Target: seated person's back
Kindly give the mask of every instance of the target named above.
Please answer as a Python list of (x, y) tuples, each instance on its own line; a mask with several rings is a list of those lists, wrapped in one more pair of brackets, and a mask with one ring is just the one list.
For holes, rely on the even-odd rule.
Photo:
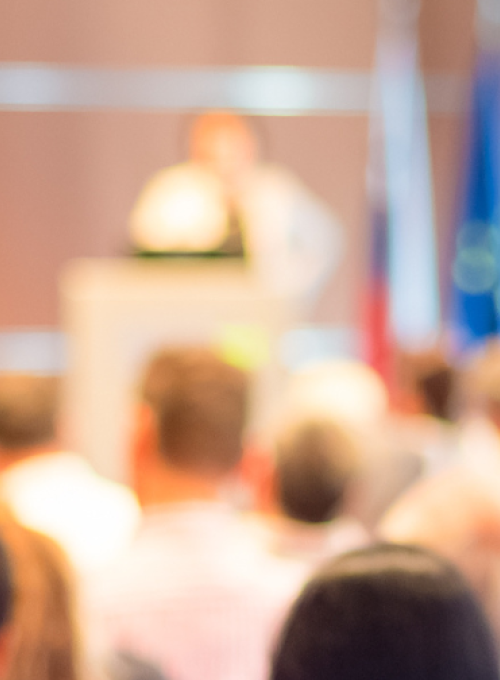
[(166, 349), (153, 358), (144, 375), (132, 447), (135, 464), (135, 485), (144, 510), (144, 523), (131, 550), (101, 584), (93, 602), (103, 630), (115, 647), (131, 650), (160, 664), (167, 675), (178, 680), (221, 680), (239, 678), (262, 680), (267, 674), (267, 653), (274, 630), (298, 582), (295, 570), (270, 559), (262, 552), (233, 511), (219, 499), (220, 490), (240, 460), (247, 399), (247, 378), (240, 370), (226, 364), (206, 349)]
[(274, 554), (304, 562), (307, 575), (320, 561), (368, 543), (368, 535), (362, 524), (349, 514), (349, 498), (355, 486), (360, 456), (354, 437), (350, 436), (348, 427), (331, 418), (307, 416), (286, 422), (279, 428), (274, 449), (273, 463), (258, 485), (262, 488), (257, 493), (262, 512), (254, 524), (268, 549)]

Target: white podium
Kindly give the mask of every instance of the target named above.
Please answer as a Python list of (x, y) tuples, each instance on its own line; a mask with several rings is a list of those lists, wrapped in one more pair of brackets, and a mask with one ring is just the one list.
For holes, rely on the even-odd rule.
[(124, 481), (128, 479), (127, 446), (135, 386), (145, 361), (154, 350), (166, 345), (193, 344), (210, 344), (232, 359), (257, 363), (253, 383), (250, 429), (264, 428), (278, 405), (286, 373), (280, 362), (280, 338), (294, 325), (296, 313), (292, 300), (268, 291), (244, 263), (222, 260), (176, 260), (97, 259), (72, 261), (63, 272), (60, 289), (63, 328), (68, 338), (68, 367), (65, 385), (64, 418), (67, 443), (75, 450), (87, 456), (102, 474)]

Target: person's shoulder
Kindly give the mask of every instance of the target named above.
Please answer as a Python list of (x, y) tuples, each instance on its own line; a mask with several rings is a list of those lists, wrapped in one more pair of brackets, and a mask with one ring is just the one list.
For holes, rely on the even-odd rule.
[(444, 542), (453, 540), (468, 533), (476, 535), (482, 532), (486, 524), (493, 528), (500, 538), (500, 502), (493, 488), (480, 477), (471, 473), (465, 466), (458, 464), (437, 475), (418, 482), (389, 508), (380, 523), (378, 533), (383, 539), (399, 541), (420, 541), (437, 547)]
[(141, 515), (140, 507), (137, 498), (131, 489), (126, 485), (104, 477), (94, 474), (93, 481), (94, 492), (99, 499), (103, 506), (103, 510), (107, 515), (112, 514), (119, 515), (121, 519), (127, 517), (135, 532), (138, 527)]
[(326, 541), (328, 553), (332, 555), (339, 555), (345, 552), (363, 547), (369, 544), (371, 539), (367, 531), (360, 521), (351, 516), (343, 515), (333, 520), (332, 520), (327, 530), (327, 541)]
[(257, 189), (279, 190), (294, 193), (301, 191), (306, 191), (305, 186), (299, 178), (287, 168), (276, 163), (259, 163), (247, 174), (247, 186)]

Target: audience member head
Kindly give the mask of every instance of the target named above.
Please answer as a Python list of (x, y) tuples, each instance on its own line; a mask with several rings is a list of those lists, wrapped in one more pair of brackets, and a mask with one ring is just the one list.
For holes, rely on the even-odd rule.
[(286, 401), (286, 411), (292, 418), (295, 413), (300, 417), (321, 417), (332, 418), (362, 432), (371, 431), (386, 416), (388, 407), (388, 395), (386, 387), (377, 372), (365, 363), (351, 359), (332, 359), (309, 366), (298, 372), (292, 377)]
[(7, 550), (5, 545), (5, 541), (2, 534), (0, 544), (0, 631), (2, 631), (8, 623), (11, 617), (13, 602), (12, 570)]
[(343, 505), (348, 484), (351, 480), (357, 464), (357, 452), (354, 443), (343, 428), (332, 420), (325, 419), (307, 419), (287, 425), (277, 440), (275, 470), (275, 494), (277, 503), (284, 514), (291, 518), (302, 522), (317, 523), (329, 521), (340, 512)]
[(478, 411), (483, 412), (490, 417), (500, 428), (500, 342), (497, 338), (489, 341), (485, 346), (475, 352), (466, 359), (462, 375), (461, 394), (463, 404), (466, 411)]
[(12, 613), (14, 602), (14, 590), (12, 576), (12, 567), (8, 549), (1, 531), (0, 532), (1, 539), (0, 542), (0, 678), (4, 679), (9, 677), (7, 671), (11, 663)]
[[(381, 459), (387, 457), (388, 439), (389, 398), (387, 389), (378, 373), (364, 362), (346, 358), (337, 358), (311, 365), (299, 371), (292, 376), (283, 407), (284, 416), (288, 421), (317, 420), (325, 419), (334, 421), (344, 427), (354, 442), (359, 453), (359, 476), (357, 475), (355, 494), (350, 495), (350, 514), (355, 514), (366, 526), (372, 526), (372, 519), (370, 515), (370, 503), (365, 502), (379, 484), (372, 471), (380, 469)], [(362, 491), (358, 482), (365, 487)]]
[(203, 348), (172, 348), (161, 351), (152, 358), (144, 374), (141, 390), (142, 399), (153, 411), (157, 439), (156, 444), (158, 452), (169, 465), (184, 471), (203, 475), (222, 476), (230, 472), (239, 461), (242, 454), (242, 439), (247, 407), (248, 379), (244, 372), (226, 363), (210, 350)]
[(7, 680), (78, 680), (80, 676), (79, 665), (81, 661), (73, 603), (74, 589), (71, 570), (66, 558), (57, 544), (46, 536), (28, 529), (17, 523), (5, 509), (0, 508), (0, 530), (11, 562), (14, 597), (11, 626)]
[(0, 450), (12, 453), (23, 452), (47, 446), (53, 443), (56, 437), (56, 425), (58, 401), (58, 379), (51, 376), (15, 373), (0, 374)]
[(417, 547), (380, 544), (342, 556), (327, 564), (305, 587), (290, 614), (277, 649), (271, 676), (272, 680), (379, 680), (498, 680), (499, 675), (495, 648), (491, 634), (480, 607), (463, 579), (453, 566), (434, 554)]
[(436, 348), (425, 351), (417, 352), (399, 352), (396, 363), (396, 374), (399, 402), (399, 406), (405, 411), (418, 414), (422, 413), (446, 420), (451, 421), (455, 419), (457, 406), (456, 400), (457, 378), (455, 369), (446, 358), (442, 350)]

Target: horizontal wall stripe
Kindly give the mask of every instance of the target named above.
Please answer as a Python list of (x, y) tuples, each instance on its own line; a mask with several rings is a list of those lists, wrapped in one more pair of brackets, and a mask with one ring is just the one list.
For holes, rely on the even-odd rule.
[(447, 73), (427, 75), (424, 79), (425, 89), (428, 109), (431, 113), (447, 115), (452, 114), (459, 114), (464, 112), (468, 104), (469, 98), (469, 89), (470, 81), (465, 77), (449, 73)]
[(67, 352), (66, 339), (63, 333), (52, 329), (38, 329), (24, 329), (5, 331), (0, 332), (0, 371), (30, 372), (54, 374), (61, 373), (66, 368), (67, 360)]
[[(282, 67), (219, 68), (203, 69), (116, 69), (70, 67), (57, 65), (0, 62), (0, 111), (74, 111), (106, 109), (148, 111), (193, 111), (211, 108), (229, 108), (253, 115), (364, 115), (369, 113), (372, 76), (368, 71), (344, 71)], [(466, 80), (453, 74), (441, 74), (428, 77), (426, 81), (430, 111), (441, 114), (454, 114), (463, 110)]]
[[(68, 345), (71, 341), (64, 333), (58, 330), (45, 328), (34, 328), (30, 329), (17, 329), (0, 331), (0, 372), (24, 372), (48, 374), (60, 374), (66, 370), (68, 363)], [(281, 360), (289, 370), (298, 370), (316, 362), (342, 356), (356, 358), (360, 356), (360, 340), (355, 329), (337, 326), (310, 325), (304, 328), (298, 327), (283, 334), (279, 349)]]

